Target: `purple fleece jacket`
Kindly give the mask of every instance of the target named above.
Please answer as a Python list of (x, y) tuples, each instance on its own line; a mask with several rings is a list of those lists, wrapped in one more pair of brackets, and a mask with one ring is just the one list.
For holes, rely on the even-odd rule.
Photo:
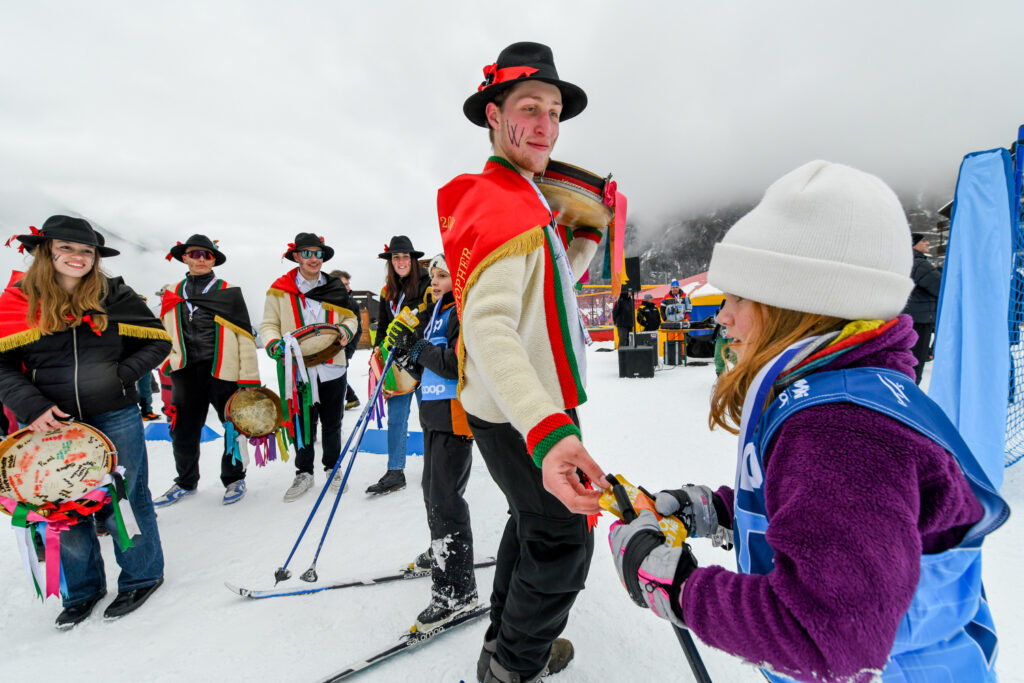
[[(982, 518), (984, 512), (952, 456), (928, 438), (884, 415), (846, 402), (811, 407), (794, 414), (777, 430), (765, 459), (764, 488), (770, 524), (766, 538), (775, 553), (775, 566), (768, 575), (739, 574), (717, 566), (697, 568), (685, 582), (681, 596), (682, 613), (689, 628), (707, 644), (798, 680), (831, 681), (868, 681), (885, 667), (899, 624), (916, 590), (922, 553), (936, 553), (956, 545), (969, 527)], [(912, 383), (915, 359), (910, 350), (916, 338), (910, 317), (901, 315), (897, 324), (882, 335), (845, 354), (823, 370), (859, 367), (888, 367), (905, 373)], [(717, 493), (731, 513), (733, 489), (723, 486)]]

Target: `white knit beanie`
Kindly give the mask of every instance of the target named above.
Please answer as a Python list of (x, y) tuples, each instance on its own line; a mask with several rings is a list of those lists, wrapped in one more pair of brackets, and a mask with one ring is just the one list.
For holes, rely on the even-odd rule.
[(724, 292), (777, 307), (847, 319), (891, 319), (901, 312), (914, 285), (909, 276), (913, 260), (908, 223), (895, 193), (879, 178), (847, 166), (819, 160), (807, 163), (783, 176), (769, 187), (760, 203), (738, 221), (714, 248), (707, 281)]
[(431, 260), (427, 271), (429, 275), (432, 270), (436, 268), (446, 272), (450, 272), (447, 266), (444, 252), (436, 254)]

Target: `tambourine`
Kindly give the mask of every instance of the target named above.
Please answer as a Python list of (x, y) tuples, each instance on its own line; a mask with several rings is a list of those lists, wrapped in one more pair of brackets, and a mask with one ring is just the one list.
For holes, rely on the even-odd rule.
[(332, 324), (324, 323), (316, 323), (299, 328), (291, 333), (298, 343), (302, 353), (304, 366), (309, 367), (324, 363), (342, 351), (344, 345), (340, 328)]
[(0, 443), (0, 496), (35, 506), (78, 499), (99, 486), (101, 480), (116, 467), (116, 449), (108, 438), (99, 430), (80, 422), (69, 422), (53, 430), (35, 433), (27, 427), (16, 431)]
[(265, 387), (239, 389), (229, 399), (225, 408), (225, 416), (241, 434), (253, 438), (271, 435), (281, 426), (283, 419), (280, 399), (277, 394)]
[[(407, 394), (415, 391), (420, 382), (408, 372), (393, 363), (385, 380), (385, 385), (382, 391), (385, 398)], [(374, 384), (381, 381), (381, 372), (385, 364), (385, 360), (381, 347), (376, 347), (371, 354), (369, 366), (372, 379)]]
[(558, 212), (557, 223), (572, 227), (580, 226), (602, 229), (613, 221), (614, 210), (606, 204), (606, 190), (611, 180), (611, 174), (604, 178), (595, 175), (586, 170), (566, 163), (550, 160), (544, 172), (533, 179), (548, 202), (553, 212)]

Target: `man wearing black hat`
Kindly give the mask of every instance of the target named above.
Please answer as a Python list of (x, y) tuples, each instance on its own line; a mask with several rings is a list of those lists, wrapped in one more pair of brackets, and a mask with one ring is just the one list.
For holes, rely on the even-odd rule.
[(459, 346), (459, 396), (487, 468), (506, 496), (511, 512), (499, 548), (491, 602), (491, 622), (478, 663), (478, 681), (533, 681), (564, 668), (573, 655), (572, 644), (560, 637), (577, 594), (584, 586), (593, 550), (592, 523), (584, 513), (597, 513), (599, 492), (586, 490), (578, 469), (604, 486), (603, 475), (583, 446), (575, 408), (585, 401), (585, 333), (573, 290), (596, 250), (600, 234), (575, 229), (567, 248), (557, 231), (550, 208), (532, 179), (547, 166), (561, 123), (583, 111), (588, 101), (582, 89), (558, 78), (550, 48), (536, 43), (516, 43), (503, 50), (495, 63), (484, 68), (485, 80), (462, 108), (472, 123), (488, 129), (494, 152), (481, 173), (458, 176), (438, 192), (439, 223), (462, 330)]
[[(347, 362), (344, 348), (358, 330), (358, 322), (346, 288), (339, 279), (322, 273), (322, 264), (333, 257), (334, 249), (324, 244), (323, 238), (310, 233), (299, 233), (287, 247), (283, 257), (299, 265), (276, 280), (268, 290), (263, 317), (259, 330), (269, 356), (282, 364), (295, 347), (291, 333), (302, 327), (317, 323), (327, 323), (336, 326), (340, 332), (340, 345), (336, 354), (323, 363), (305, 368), (307, 381), (302, 388), (279, 386), (282, 396), (298, 396), (298, 400), (287, 403), (293, 414), (286, 416), (288, 436), (296, 443), (296, 476), (284, 495), (284, 502), (293, 502), (313, 486), (314, 456), (313, 444), (316, 438), (316, 424), (319, 419), (322, 435), (322, 463), (325, 471), (331, 472), (341, 452), (341, 427), (345, 403)], [(333, 492), (340, 488), (341, 470), (331, 483)], [(279, 382), (283, 382), (288, 373), (279, 373)]]
[(913, 262), (911, 277), (915, 285), (908, 299), (904, 312), (912, 317), (914, 330), (919, 335), (912, 351), (918, 362), (915, 368), (915, 381), (919, 385), (922, 379), (924, 366), (930, 359), (931, 339), (935, 325), (938, 298), (940, 293), (942, 272), (928, 261), (931, 245), (923, 233), (912, 233), (913, 251)]
[[(216, 277), (212, 269), (227, 261), (216, 242), (204, 235), (197, 234), (171, 248), (167, 258), (183, 262), (189, 268), (185, 279), (164, 291), (161, 302), (161, 320), (173, 343), (167, 366), (172, 384), (172, 416), (171, 436), (177, 474), (174, 485), (153, 503), (159, 507), (171, 505), (195, 493), (199, 479), (200, 436), (211, 404), (221, 422), (225, 422), (225, 405), (239, 387), (258, 387), (260, 382), (253, 331), (241, 290)], [(221, 480), (226, 489), (222, 501), (226, 505), (238, 502), (245, 494), (245, 463), (235, 458), (226, 436), (221, 462)]]

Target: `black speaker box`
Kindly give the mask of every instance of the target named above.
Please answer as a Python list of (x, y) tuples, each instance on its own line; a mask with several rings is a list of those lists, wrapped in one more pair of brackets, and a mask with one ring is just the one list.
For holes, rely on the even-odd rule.
[(618, 351), (619, 377), (654, 377), (654, 364), (652, 355), (649, 347), (620, 347)]
[(666, 365), (678, 365), (682, 364), (683, 342), (678, 340), (667, 340), (664, 344), (664, 361)]
[(628, 280), (626, 285), (630, 292), (640, 292), (642, 284), (640, 269), (640, 257), (630, 257), (624, 259), (624, 267), (626, 276)]

